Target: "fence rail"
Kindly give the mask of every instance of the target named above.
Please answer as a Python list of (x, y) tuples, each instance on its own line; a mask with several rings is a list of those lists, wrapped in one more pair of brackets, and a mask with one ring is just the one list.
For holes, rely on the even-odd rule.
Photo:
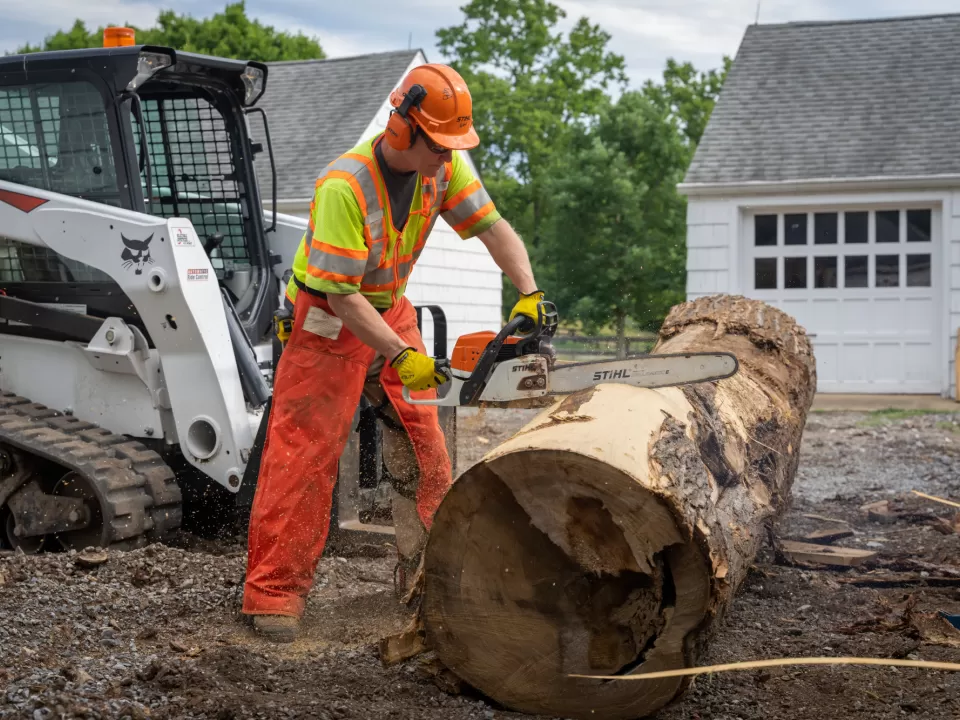
[[(553, 339), (553, 344), (560, 356), (566, 359), (577, 356), (590, 357), (615, 357), (617, 349), (617, 338), (612, 336), (562, 335), (558, 334)], [(653, 333), (641, 335), (625, 336), (625, 348), (627, 356), (647, 353), (655, 343), (657, 336)]]

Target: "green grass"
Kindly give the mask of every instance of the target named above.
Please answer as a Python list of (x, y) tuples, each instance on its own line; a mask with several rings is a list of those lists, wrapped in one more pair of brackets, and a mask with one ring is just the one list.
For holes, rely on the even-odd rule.
[(956, 421), (942, 421), (936, 424), (937, 429), (938, 429), (954, 433), (960, 433), (960, 422)]
[[(876, 410), (870, 412), (866, 418), (858, 423), (858, 426), (878, 426), (892, 422), (900, 421), (914, 417), (929, 415), (940, 415), (949, 414), (941, 410), (885, 408)], [(940, 423), (944, 425), (952, 425), (952, 423)]]

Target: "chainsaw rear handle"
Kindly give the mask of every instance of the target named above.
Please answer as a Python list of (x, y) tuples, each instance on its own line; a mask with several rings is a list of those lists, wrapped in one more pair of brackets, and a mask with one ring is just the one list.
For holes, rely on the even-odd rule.
[[(438, 397), (435, 399), (428, 399), (416, 400), (411, 397), (409, 388), (405, 386), (402, 389), (402, 396), (407, 403), (414, 405), (434, 405), (438, 406), (447, 405), (457, 405), (457, 382), (453, 375), (449, 365), (449, 361), (444, 360), (435, 362), (435, 369), (447, 378), (447, 382), (440, 385), (438, 389)], [(447, 387), (447, 392), (441, 394), (440, 388)]]

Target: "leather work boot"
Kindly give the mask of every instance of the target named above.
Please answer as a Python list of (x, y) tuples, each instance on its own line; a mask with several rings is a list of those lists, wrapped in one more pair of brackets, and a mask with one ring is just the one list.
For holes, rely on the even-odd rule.
[(256, 631), (266, 639), (278, 643), (286, 643), (293, 642), (297, 637), (300, 619), (296, 617), (277, 615), (254, 615), (253, 624)]

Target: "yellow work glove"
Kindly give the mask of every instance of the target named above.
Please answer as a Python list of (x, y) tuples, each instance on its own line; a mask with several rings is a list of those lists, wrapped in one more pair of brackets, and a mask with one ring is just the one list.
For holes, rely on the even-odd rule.
[(529, 294), (520, 294), (520, 298), (514, 307), (508, 319), (508, 322), (513, 320), (518, 315), (523, 315), (531, 318), (535, 324), (538, 319), (538, 304), (544, 300), (544, 291), (536, 290)]
[(448, 380), (447, 376), (440, 372), (437, 368), (435, 359), (418, 352), (413, 347), (408, 347), (394, 358), (390, 365), (397, 370), (402, 383), (412, 391), (421, 391), (436, 388)]

